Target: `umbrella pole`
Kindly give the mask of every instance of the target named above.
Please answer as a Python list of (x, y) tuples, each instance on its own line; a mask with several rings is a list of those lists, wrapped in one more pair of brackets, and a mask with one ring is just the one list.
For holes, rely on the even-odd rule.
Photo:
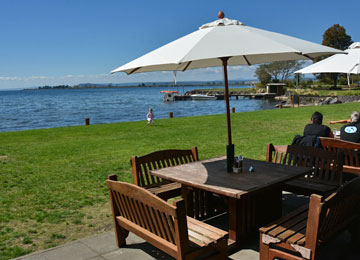
[(228, 84), (227, 63), (229, 57), (223, 57), (225, 58), (221, 58), (221, 59), (223, 63), (224, 79), (225, 91), (224, 95), (226, 103), (226, 107), (227, 125), (228, 142), (227, 147), (227, 170), (228, 172), (232, 172), (232, 168), (234, 163), (234, 145), (232, 144), (231, 125), (230, 114), (229, 93)]

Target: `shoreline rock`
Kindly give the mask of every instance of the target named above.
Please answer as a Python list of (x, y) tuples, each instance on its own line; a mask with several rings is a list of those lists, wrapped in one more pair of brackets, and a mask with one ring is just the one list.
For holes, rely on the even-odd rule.
[[(331, 104), (335, 104), (353, 102), (360, 102), (360, 95), (344, 96), (318, 96), (302, 95), (300, 96), (294, 95), (294, 105), (300, 104), (300, 106), (309, 106), (313, 105), (315, 106)], [(292, 106), (292, 96), (289, 92), (284, 95), (278, 96), (275, 97), (275, 100), (280, 102), (275, 107), (281, 106), (286, 107)], [(215, 95), (224, 95), (223, 91), (211, 90), (206, 90), (196, 89), (195, 90), (187, 91), (184, 95), (200, 94)], [(252, 93), (243, 91), (230, 91), (229, 93), (230, 95), (241, 94), (257, 94), (257, 92)], [(299, 96), (301, 100), (298, 101)]]

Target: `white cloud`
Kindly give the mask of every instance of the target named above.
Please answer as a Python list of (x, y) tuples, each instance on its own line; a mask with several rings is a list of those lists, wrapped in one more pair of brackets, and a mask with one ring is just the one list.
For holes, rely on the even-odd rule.
[(31, 76), (27, 77), (0, 77), (0, 80), (5, 81), (28, 81), (32, 80), (47, 79), (51, 79), (51, 77), (43, 76)]
[(0, 77), (0, 80), (4, 81), (8, 81), (19, 80), (19, 78), (17, 77)]

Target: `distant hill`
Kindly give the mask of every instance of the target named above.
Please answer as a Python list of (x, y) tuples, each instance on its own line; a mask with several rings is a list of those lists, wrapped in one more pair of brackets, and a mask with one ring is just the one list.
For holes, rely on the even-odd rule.
[[(100, 84), (96, 83), (82, 83), (75, 86), (74, 87), (82, 88), (83, 87), (119, 87), (140, 86), (142, 87), (147, 86), (151, 87), (154, 86), (165, 86), (174, 85), (174, 82), (170, 81), (168, 82), (146, 82), (124, 83), (104, 83)], [(216, 85), (223, 85), (223, 81), (221, 80), (216, 80), (214, 81), (178, 81), (176, 85), (179, 86), (190, 86), (203, 85), (207, 86)], [(244, 80), (229, 80), (229, 84), (234, 85), (246, 85), (255, 84), (259, 81), (252, 79), (248, 79)]]
[[(133, 83), (83, 83), (72, 86), (67, 85), (47, 86), (41, 86), (34, 89), (67, 89), (90, 88), (113, 88), (136, 87), (153, 87), (172, 86), (175, 84), (172, 82), (137, 82)], [(176, 86), (223, 86), (223, 81), (219, 80), (215, 81), (181, 81), (177, 82)], [(254, 85), (259, 81), (253, 80), (230, 80), (228, 85)]]

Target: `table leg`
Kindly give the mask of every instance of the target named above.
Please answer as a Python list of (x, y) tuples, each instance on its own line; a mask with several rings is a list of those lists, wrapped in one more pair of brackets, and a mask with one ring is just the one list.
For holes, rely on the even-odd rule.
[(280, 187), (276, 187), (271, 189), (266, 190), (254, 196), (254, 202), (256, 206), (256, 224), (255, 228), (257, 229), (264, 225), (268, 224), (278, 218), (282, 217), (282, 191)]
[(275, 188), (252, 194), (245, 194), (240, 197), (242, 198), (229, 198), (229, 246), (233, 247), (233, 246), (237, 247), (246, 239), (249, 234), (257, 231), (262, 226), (272, 221), (277, 218), (281, 217), (282, 205), (282, 192), (280, 188)]
[(240, 242), (241, 232), (241, 222), (240, 217), (239, 217), (241, 212), (240, 208), (241, 202), (240, 204), (240, 199), (233, 198), (229, 198), (229, 202), (228, 200), (229, 206), (229, 240), (228, 242), (229, 246), (238, 246)]

